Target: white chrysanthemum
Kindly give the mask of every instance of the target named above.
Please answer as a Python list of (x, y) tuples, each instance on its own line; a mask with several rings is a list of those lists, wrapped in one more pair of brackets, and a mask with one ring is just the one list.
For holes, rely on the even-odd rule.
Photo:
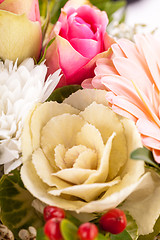
[(13, 169), (20, 165), (21, 161), (20, 157), (21, 147), (20, 137), (23, 124), (26, 117), (33, 105), (38, 102), (43, 102), (47, 99), (54, 89), (59, 81), (61, 76), (60, 74), (61, 70), (56, 71), (53, 75), (49, 76), (47, 80), (45, 81), (47, 70), (46, 64), (42, 63), (39, 65), (34, 65), (34, 60), (30, 58), (24, 61), (21, 65), (17, 67), (17, 62), (13, 66), (13, 61), (6, 60), (5, 63), (0, 62), (0, 165), (4, 164), (5, 173), (7, 173)]

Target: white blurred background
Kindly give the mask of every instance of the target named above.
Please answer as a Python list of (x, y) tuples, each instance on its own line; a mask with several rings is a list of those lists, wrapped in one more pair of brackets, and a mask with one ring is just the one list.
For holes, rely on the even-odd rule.
[(126, 15), (126, 22), (131, 26), (135, 24), (136, 23), (140, 23), (149, 25), (149, 26), (154, 28), (159, 27), (160, 29), (160, 0), (140, 0), (130, 4), (129, 3)]

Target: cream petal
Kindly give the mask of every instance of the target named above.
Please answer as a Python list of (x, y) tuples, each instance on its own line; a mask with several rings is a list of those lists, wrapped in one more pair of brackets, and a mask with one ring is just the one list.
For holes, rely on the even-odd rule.
[(86, 204), (81, 208), (76, 211), (79, 212), (85, 212), (89, 213), (94, 212), (103, 212), (116, 207), (122, 202), (135, 190), (139, 183), (138, 181), (134, 182), (131, 183), (129, 174), (124, 179), (117, 184), (110, 187), (106, 193), (102, 198), (95, 201), (92, 201)]
[(26, 14), (15, 14), (8, 11), (2, 10), (0, 10), (0, 23), (1, 21), (0, 30), (0, 34), (1, 38), (0, 45), (0, 58), (4, 60), (7, 59), (11, 60), (15, 62), (18, 57), (18, 61), (19, 65), (24, 59), (31, 57), (34, 58), (38, 60), (41, 48), (42, 38), (41, 27), (39, 22), (38, 21), (34, 22), (30, 21), (27, 17)]
[(111, 109), (103, 105), (94, 102), (90, 105), (82, 112), (80, 114), (86, 121), (94, 125), (99, 131), (101, 133), (104, 144), (106, 143), (108, 139), (112, 134), (114, 131), (116, 134), (116, 136), (113, 141), (113, 145), (110, 157), (109, 170), (109, 178), (112, 179), (115, 177), (120, 169), (124, 164), (127, 160), (127, 149), (123, 126), (118, 117)]
[(80, 154), (87, 150), (87, 147), (82, 145), (77, 145), (79, 146), (73, 146), (72, 148), (68, 149), (68, 151), (66, 152), (64, 160), (66, 164), (67, 168), (69, 168), (73, 167), (74, 163), (75, 163), (77, 158), (78, 158)]
[(40, 137), (41, 131), (43, 127), (52, 117), (63, 114), (63, 113), (78, 114), (79, 112), (78, 110), (74, 108), (69, 105), (65, 104), (60, 104), (56, 102), (45, 102), (36, 109), (37, 110), (33, 112), (33, 115), (31, 121), (31, 132), (32, 140), (33, 150), (37, 149), (40, 145)]
[[(87, 148), (91, 148), (91, 149), (95, 150), (98, 156), (98, 159), (102, 159), (101, 158), (103, 154), (104, 149), (104, 145), (100, 132), (93, 125), (86, 123), (81, 129), (81, 131), (77, 134), (76, 138), (76, 142), (75, 142), (77, 145), (82, 144), (86, 146)], [(98, 161), (98, 165), (100, 164)]]
[(70, 187), (59, 190), (50, 190), (49, 193), (55, 196), (60, 196), (62, 194), (66, 194), (75, 196), (80, 198), (88, 202), (93, 200), (97, 198), (101, 193), (105, 191), (110, 187), (118, 183), (119, 182), (118, 178), (110, 182), (104, 183), (85, 184), (81, 185), (77, 185)]
[(42, 181), (38, 176), (31, 161), (29, 160), (23, 164), (23, 165), (21, 169), (21, 178), (25, 186), (30, 192), (34, 197), (47, 204), (55, 206), (60, 207), (67, 210), (72, 210), (74, 211), (85, 205), (85, 203), (81, 201), (74, 201), (67, 199), (67, 200), (63, 198), (59, 197), (51, 196), (48, 192), (48, 185), (47, 185), (44, 183)]
[(67, 98), (64, 101), (64, 103), (70, 104), (72, 106), (82, 111), (89, 105), (94, 101), (98, 103), (99, 103), (103, 104), (107, 106), (107, 103), (105, 95), (106, 95), (106, 91), (105, 90), (89, 89), (82, 89), (84, 90), (80, 90), (71, 95)]
[(108, 140), (105, 147), (103, 155), (101, 159), (100, 164), (97, 171), (91, 175), (90, 176), (86, 181), (85, 184), (88, 184), (96, 182), (98, 182), (96, 183), (105, 182), (108, 176), (109, 168), (109, 162), (110, 156), (113, 140), (116, 134), (114, 133), (113, 133)]
[(53, 175), (58, 177), (64, 180), (73, 184), (83, 184), (88, 178), (91, 174), (95, 173), (95, 170), (86, 169), (74, 168), (70, 168), (68, 169), (64, 169), (55, 173), (53, 173)]
[[(122, 179), (118, 184), (111, 187), (108, 190), (103, 196), (100, 200), (90, 202), (80, 209), (79, 208), (79, 212), (91, 212), (95, 211), (100, 212), (105, 211), (111, 208), (115, 208), (117, 206), (122, 202), (134, 191), (141, 181), (141, 176), (143, 175), (144, 171), (144, 163), (143, 161), (139, 161), (131, 160), (129, 159), (125, 165), (125, 166), (120, 174), (121, 179)], [(128, 150), (128, 159), (129, 157), (131, 152), (135, 149), (142, 146), (140, 135), (138, 133), (135, 125), (131, 120), (125, 119), (121, 119), (122, 122), (124, 127), (127, 142)]]
[(33, 150), (32, 143), (32, 138), (30, 126), (31, 121), (33, 113), (37, 108), (39, 105), (39, 104), (34, 107), (32, 112), (29, 113), (25, 121), (21, 137), (21, 145), (23, 156), (22, 155), (22, 160), (23, 162), (27, 160), (30, 156), (31, 155)]
[(62, 144), (66, 147), (64, 148), (69, 148), (75, 145), (76, 138), (77, 132), (79, 132), (84, 123), (84, 120), (80, 117), (76, 115), (71, 115), (67, 113), (51, 118), (43, 128), (41, 132), (41, 145), (44, 152), (47, 158), (54, 167), (54, 149), (58, 144)]
[(138, 148), (142, 147), (142, 145), (141, 138), (133, 121), (132, 121), (128, 119), (124, 118), (120, 120), (123, 124), (125, 132), (126, 140), (127, 140), (128, 156), (128, 160), (126, 164), (122, 170), (121, 176), (123, 177), (126, 174), (130, 174), (130, 179), (131, 177), (132, 181), (137, 180), (144, 172), (144, 161), (132, 160), (131, 161), (130, 156), (131, 152)]
[(64, 160), (65, 155), (66, 151), (66, 147), (65, 149), (64, 145), (60, 144), (56, 146), (54, 150), (55, 152), (55, 162), (57, 167), (61, 169), (65, 169), (67, 167)]
[(155, 222), (159, 216), (160, 212), (160, 206), (159, 202), (160, 196), (160, 177), (154, 173), (146, 173), (141, 179), (141, 181), (138, 187), (128, 198), (124, 203), (122, 206), (122, 209), (125, 210), (129, 211), (133, 218), (135, 219), (138, 226), (138, 231), (141, 236), (141, 234), (143, 235), (151, 233), (153, 229)]
[(49, 163), (44, 154), (42, 150), (42, 149), (39, 148), (39, 149), (35, 151), (32, 155), (32, 162), (34, 166), (38, 176), (40, 177), (43, 182), (50, 186), (55, 186), (59, 189), (64, 188), (69, 186), (71, 185), (52, 175), (52, 174), (55, 170)]
[(97, 154), (95, 153), (96, 152), (90, 149), (86, 149), (84, 152), (80, 153), (80, 154), (76, 160), (76, 161), (73, 166), (75, 168), (91, 169), (96, 169), (97, 167)]

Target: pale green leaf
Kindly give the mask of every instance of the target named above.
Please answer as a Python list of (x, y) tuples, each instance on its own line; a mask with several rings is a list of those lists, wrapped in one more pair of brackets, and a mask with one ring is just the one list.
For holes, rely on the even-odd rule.
[(139, 148), (133, 151), (130, 156), (132, 158), (130, 159), (139, 160), (144, 160), (145, 162), (146, 163), (158, 169), (159, 171), (160, 169), (160, 168), (156, 162), (155, 162), (151, 151), (144, 147), (143, 148)]
[(133, 240), (136, 240), (138, 237), (138, 227), (135, 221), (132, 217), (128, 212), (125, 212), (125, 214), (127, 218), (127, 226), (125, 230), (127, 231)]

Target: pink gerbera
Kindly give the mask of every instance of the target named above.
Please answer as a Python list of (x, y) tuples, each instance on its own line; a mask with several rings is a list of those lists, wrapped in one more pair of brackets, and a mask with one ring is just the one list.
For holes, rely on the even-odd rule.
[(93, 87), (107, 90), (106, 96), (108, 101), (112, 107), (113, 110), (119, 114), (134, 120), (141, 135), (143, 144), (147, 147), (152, 150), (156, 162), (160, 163), (160, 42), (153, 35), (135, 35), (135, 43), (134, 43), (126, 39), (121, 39), (119, 40), (111, 46), (111, 53), (108, 58), (99, 59), (97, 62), (97, 66), (95, 70), (95, 77), (91, 80), (87, 80), (83, 83), (83, 87)]

